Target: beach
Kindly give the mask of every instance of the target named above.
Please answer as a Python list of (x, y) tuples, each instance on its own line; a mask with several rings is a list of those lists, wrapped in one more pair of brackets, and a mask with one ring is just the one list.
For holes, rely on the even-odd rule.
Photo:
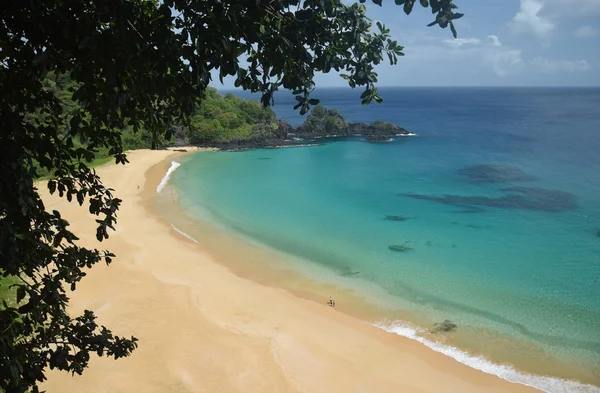
[(105, 184), (115, 189), (115, 195), (123, 200), (115, 232), (110, 233), (110, 239), (100, 244), (95, 241), (95, 221), (87, 209), (49, 195), (44, 185), (38, 186), (48, 209), (57, 209), (70, 222), (82, 245), (112, 250), (117, 256), (110, 266), (100, 265), (93, 268), (70, 296), (71, 313), (76, 315), (87, 309), (96, 312), (99, 322), (121, 336), (136, 336), (140, 346), (130, 357), (118, 360), (92, 357), (89, 367), (81, 376), (52, 371), (42, 389), (50, 392), (258, 392), (535, 392), (533, 388), (509, 382), (466, 366), (417, 342), (385, 331), (326, 305), (327, 298), (310, 300), (295, 296), (290, 292), (243, 278), (218, 263), (195, 242), (179, 233), (153, 209), (151, 199), (174, 158), (181, 153), (166, 150), (156, 151), (139, 150), (128, 153), (130, 163), (124, 166), (108, 165), (96, 169)]

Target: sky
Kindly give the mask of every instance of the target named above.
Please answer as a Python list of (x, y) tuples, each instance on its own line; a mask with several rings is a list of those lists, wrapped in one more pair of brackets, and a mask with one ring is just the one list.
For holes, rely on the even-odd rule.
[[(416, 5), (410, 17), (404, 14), (401, 6), (396, 6), (392, 0), (384, 0), (382, 8), (367, 1), (367, 14), (371, 19), (384, 23), (391, 31), (392, 36), (404, 47), (405, 56), (400, 58), (396, 66), (379, 65), (376, 70), (379, 75), (379, 86), (600, 86), (600, 0), (454, 0), (459, 12), (464, 13), (464, 17), (455, 23), (458, 33), (458, 39), (453, 38), (449, 28), (426, 27), (435, 18), (429, 10)], [(348, 86), (346, 82), (334, 73), (317, 75), (315, 82), (318, 87)], [(232, 87), (232, 80), (226, 80), (225, 88)]]

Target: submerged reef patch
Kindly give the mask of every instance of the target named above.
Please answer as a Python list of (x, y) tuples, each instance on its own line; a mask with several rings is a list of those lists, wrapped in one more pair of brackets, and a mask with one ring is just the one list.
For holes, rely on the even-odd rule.
[(519, 169), (507, 166), (491, 165), (475, 165), (473, 166), (469, 166), (459, 170), (458, 173), (468, 178), (471, 183), (503, 183), (536, 181), (538, 178), (534, 176), (530, 175)]
[(568, 192), (534, 187), (508, 187), (500, 190), (507, 194), (499, 197), (475, 196), (464, 196), (447, 194), (441, 195), (435, 195), (404, 193), (399, 194), (399, 195), (415, 199), (426, 200), (448, 205), (464, 207), (481, 206), (497, 208), (527, 210), (553, 212), (561, 212), (571, 210), (577, 208), (577, 203), (576, 196)]
[(447, 332), (451, 332), (457, 329), (457, 325), (450, 320), (446, 320), (441, 323), (435, 323), (431, 333)]
[(412, 251), (413, 249), (413, 248), (404, 244), (402, 245), (391, 245), (388, 247), (391, 251), (400, 252), (405, 252)]
[(384, 219), (384, 220), (391, 221), (397, 221), (401, 222), (410, 219), (410, 217), (402, 216), (391, 215), (387, 215)]

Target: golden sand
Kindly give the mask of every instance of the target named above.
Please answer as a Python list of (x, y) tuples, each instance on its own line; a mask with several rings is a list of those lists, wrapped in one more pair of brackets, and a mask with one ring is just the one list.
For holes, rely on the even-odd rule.
[[(139, 348), (128, 358), (117, 360), (93, 357), (88, 368), (81, 377), (61, 372), (51, 372), (42, 388), (50, 392), (253, 392), (411, 392), (452, 393), (533, 392), (538, 390), (509, 382), (470, 368), (411, 340), (389, 333), (330, 307), (321, 302), (298, 297), (287, 291), (241, 277), (209, 256), (199, 245), (179, 234), (153, 211), (149, 200), (156, 190), (171, 157), (178, 153), (167, 151), (133, 151), (128, 156), (131, 163), (124, 166), (108, 165), (98, 169), (99, 175), (123, 202), (118, 218), (117, 230), (102, 244), (96, 243), (94, 218), (83, 208), (52, 196), (40, 185), (47, 208), (60, 210), (84, 245), (113, 251), (117, 256), (110, 266), (99, 265), (93, 268), (71, 296), (72, 313), (80, 313), (85, 309), (95, 310), (100, 323), (110, 327), (116, 335), (139, 337)], [(236, 264), (242, 266), (244, 255), (240, 253)], [(156, 164), (160, 170), (149, 171)]]

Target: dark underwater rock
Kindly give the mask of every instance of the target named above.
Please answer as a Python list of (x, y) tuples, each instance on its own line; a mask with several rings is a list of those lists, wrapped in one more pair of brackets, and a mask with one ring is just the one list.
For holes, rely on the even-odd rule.
[(473, 183), (493, 183), (528, 182), (538, 180), (538, 178), (528, 174), (517, 168), (495, 165), (475, 165), (466, 167), (458, 171), (459, 174), (465, 176)]
[(451, 332), (456, 330), (457, 329), (457, 325), (453, 323), (453, 322), (449, 320), (445, 320), (444, 322), (440, 323), (435, 323), (434, 325), (434, 329), (430, 332), (432, 333), (447, 332)]
[(398, 252), (407, 252), (413, 250), (413, 248), (409, 246), (405, 245), (390, 245), (388, 248), (393, 251)]
[(401, 216), (391, 215), (387, 215), (384, 219), (384, 220), (393, 221), (399, 221), (401, 222), (410, 219), (410, 217)]
[(575, 209), (577, 206), (576, 196), (570, 193), (563, 191), (532, 187), (508, 187), (500, 190), (508, 194), (503, 196), (494, 198), (485, 196), (464, 196), (444, 194), (440, 196), (438, 195), (414, 194), (406, 193), (400, 195), (415, 199), (426, 200), (448, 205), (464, 207), (483, 206), (497, 208), (527, 210), (553, 212), (561, 212)]
[(485, 211), (483, 208), (472, 206), (468, 206), (463, 209), (457, 212), (459, 213), (466, 214), (481, 213)]
[(464, 226), (468, 228), (479, 229), (488, 229), (494, 227), (491, 225), (483, 225), (471, 224), (467, 224)]

